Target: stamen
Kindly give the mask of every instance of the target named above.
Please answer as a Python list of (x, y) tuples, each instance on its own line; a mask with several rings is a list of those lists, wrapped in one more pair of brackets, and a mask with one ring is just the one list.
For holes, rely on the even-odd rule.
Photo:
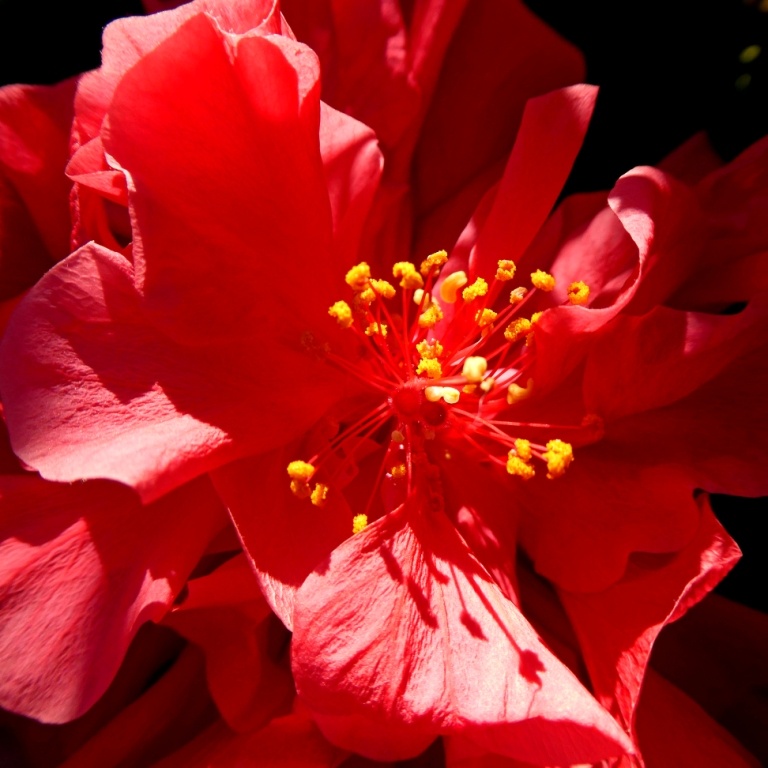
[(423, 280), (421, 276), (416, 270), (414, 264), (407, 262), (399, 262), (394, 264), (393, 269), (393, 276), (400, 280), (400, 287), (411, 290), (423, 287)]
[(507, 402), (509, 405), (513, 405), (530, 397), (533, 391), (533, 379), (528, 379), (525, 387), (522, 387), (514, 382), (509, 385), (507, 393)]
[(572, 446), (568, 443), (558, 439), (554, 439), (549, 441), (546, 446), (547, 450), (542, 457), (547, 463), (548, 472), (547, 477), (551, 479), (559, 477), (563, 475), (570, 464), (574, 460)]
[(442, 377), (442, 368), (440, 363), (438, 360), (431, 358), (422, 358), (419, 363), (417, 369), (417, 374), (426, 373), (427, 377), (433, 379), (438, 379)]
[(458, 297), (458, 291), (466, 285), (468, 281), (467, 274), (463, 271), (456, 271), (447, 277), (440, 286), (440, 295), (441, 299), (448, 303), (452, 304), (456, 302)]
[(462, 297), (466, 303), (467, 302), (486, 295), (488, 291), (488, 283), (482, 278), (479, 277), (470, 285), (462, 290)]
[(312, 504), (318, 507), (323, 507), (326, 501), (329, 489), (327, 485), (321, 483), (317, 483), (310, 496)]
[(537, 270), (531, 274), (531, 280), (534, 287), (545, 292), (549, 292), (553, 290), (555, 286), (555, 280), (553, 276), (548, 273), (541, 270)]
[(498, 281), (505, 282), (513, 279), (516, 271), (516, 266), (513, 260), (499, 260), (497, 271), (495, 276)]
[(581, 281), (572, 282), (567, 291), (569, 302), (574, 305), (585, 305), (589, 299), (590, 291), (588, 285)]
[(367, 527), (368, 523), (367, 514), (359, 514), (354, 516), (353, 520), (352, 531), (353, 535), (361, 533)]
[(353, 317), (351, 307), (344, 301), (337, 301), (328, 309), (328, 314), (335, 319), (342, 328), (349, 328), (353, 322)]
[(441, 250), (429, 255), (420, 265), (420, 272), (425, 278), (435, 269), (440, 267), (446, 263), (448, 256), (446, 250)]
[(467, 357), (463, 364), (462, 375), (466, 378), (468, 382), (476, 384), (481, 382), (487, 370), (487, 360), (483, 357), (479, 356)]
[(347, 273), (345, 277), (345, 282), (355, 291), (359, 292), (365, 289), (370, 278), (370, 267), (366, 262), (362, 262), (351, 268)]
[(295, 481), (307, 483), (311, 479), (315, 472), (315, 467), (309, 463), (300, 460), (290, 461), (287, 467), (287, 472), (290, 478)]
[(525, 336), (531, 331), (531, 321), (525, 318), (515, 318), (507, 327), (504, 332), (504, 336), (507, 341), (513, 343)]
[(521, 286), (513, 289), (510, 294), (509, 304), (517, 304), (523, 301), (528, 293), (527, 288)]

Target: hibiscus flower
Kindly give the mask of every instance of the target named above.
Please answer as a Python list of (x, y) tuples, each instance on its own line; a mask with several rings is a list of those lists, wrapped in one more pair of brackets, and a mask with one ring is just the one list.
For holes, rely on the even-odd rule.
[[(764, 334), (764, 287), (753, 279), (754, 257), (765, 246), (759, 226), (745, 239), (720, 212), (726, 199), (761, 220), (765, 146), (694, 185), (646, 168), (622, 178), (610, 198), (577, 197), (546, 222), (583, 137), (596, 94), (588, 85), (568, 88), (528, 102), (500, 181), (493, 185), (502, 151), (448, 170), (430, 154), (442, 127), (439, 85), (405, 130), (362, 114), (384, 138), (382, 156), (372, 128), (320, 101), (319, 64), (311, 50), (270, 26), (240, 32), (193, 4), (169, 26), (117, 77), (97, 131), (113, 176), (124, 180), (134, 239), (127, 254), (87, 244), (48, 273), (22, 301), (3, 340), (1, 390), (15, 451), (51, 482), (106, 478), (133, 486), (149, 504), (207, 471), (231, 514), (268, 604), (293, 632), (293, 672), (300, 699), (331, 742), (375, 758), (409, 758), (442, 734), (477, 750), (537, 764), (592, 762), (633, 752), (635, 708), (648, 654), (659, 628), (701, 597), (733, 563), (737, 551), (694, 488), (759, 493), (762, 480), (753, 463), (728, 446), (744, 443), (744, 421), (721, 400), (725, 381), (745, 381), (740, 397), (757, 396)], [(519, 573), (531, 565), (554, 585), (572, 623), (595, 697), (527, 621)], [(700, 440), (668, 431), (675, 420), (689, 430), (703, 417)], [(735, 315), (716, 313), (736, 300), (748, 305)], [(353, 113), (340, 88), (330, 100)], [(420, 148), (408, 134), (424, 123)], [(720, 238), (711, 246), (703, 234), (710, 227)], [(529, 563), (515, 563), (519, 541)], [(417, 75), (406, 68), (391, 85)], [(415, 176), (417, 193), (401, 186)]]

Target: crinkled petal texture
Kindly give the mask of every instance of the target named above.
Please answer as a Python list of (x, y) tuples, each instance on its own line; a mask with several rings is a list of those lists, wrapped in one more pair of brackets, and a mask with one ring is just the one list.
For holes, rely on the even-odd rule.
[(131, 639), (145, 621), (161, 619), (213, 536), (226, 524), (226, 516), (208, 480), (197, 480), (154, 504), (142, 507), (132, 490), (111, 483), (53, 484), (32, 476), (6, 477), (0, 479), (0, 652), (3, 662), (0, 672), (0, 703), (6, 708), (46, 722), (62, 723), (83, 714), (106, 689), (115, 674)]
[[(107, 146), (128, 174), (135, 238), (135, 272), (125, 258), (94, 245), (84, 247), (38, 285), (23, 304), (5, 346), (3, 393), (15, 450), (47, 478), (61, 480), (103, 476), (133, 485), (148, 500), (225, 461), (288, 442), (306, 430), (346, 390), (342, 379), (303, 348), (302, 335), (327, 319), (327, 308), (338, 294), (329, 281), (343, 271), (339, 260), (354, 249), (382, 164), (371, 132), (354, 120), (319, 105), (315, 54), (286, 38), (226, 35), (206, 16), (195, 16), (140, 60), (120, 82), (110, 108)], [(40, 402), (46, 402), (46, 421), (40, 423)]]
[[(279, 436), (296, 434), (321, 415), (323, 397), (312, 403), (302, 396), (304, 381), (292, 380), (275, 389), (256, 353), (262, 350), (277, 369), (312, 371), (312, 361), (298, 343), (294, 347), (265, 344), (258, 350), (235, 342), (196, 348), (175, 343), (150, 323), (134, 284), (132, 267), (123, 257), (92, 244), (82, 248), (46, 275), (19, 307), (4, 339), (2, 392), (14, 451), (49, 479), (66, 481), (104, 477), (131, 484), (147, 499), (153, 499), (207, 469), (236, 456), (236, 451), (262, 451)], [(261, 395), (269, 398), (271, 408), (256, 408)], [(326, 381), (319, 371), (317, 381)]]
[(76, 79), (71, 79), (54, 86), (31, 86), (13, 85), (0, 89), (0, 300), (17, 295), (31, 285), (54, 262), (69, 253), (70, 227), (68, 197), (71, 184), (63, 174), (67, 159)]
[[(351, 746), (340, 728), (325, 730), (331, 738), (377, 760), (413, 756), (438, 734), (461, 734), (490, 751), (536, 763), (559, 764), (594, 761), (632, 751), (629, 740), (610, 715), (585, 690), (570, 671), (547, 650), (514, 604), (507, 599), (475, 558), (444, 515), (401, 508), (345, 542), (307, 580), (297, 595), (294, 619), (293, 666), (298, 694), (319, 717), (318, 722), (325, 731), (324, 718), (355, 721)], [(382, 745), (381, 730), (393, 736)]]

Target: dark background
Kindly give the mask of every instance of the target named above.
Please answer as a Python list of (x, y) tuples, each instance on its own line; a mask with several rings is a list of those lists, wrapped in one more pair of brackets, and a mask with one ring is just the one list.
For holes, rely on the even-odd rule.
[[(675, 0), (645, 0), (641, 2), (554, 2), (550, 0), (525, 0), (530, 8), (586, 54), (587, 81), (602, 86), (597, 107), (585, 144), (566, 187), (566, 193), (610, 188), (617, 177), (636, 165), (656, 163), (694, 133), (704, 130), (723, 159), (729, 160), (768, 131), (768, 0)], [(103, 0), (95, 6), (75, 1), (43, 2), (0, 0), (0, 85), (14, 82), (51, 83), (99, 65), (102, 27), (115, 17), (142, 13), (140, 0)], [(742, 547), (745, 557), (719, 589), (723, 594), (768, 612), (768, 545), (761, 535), (760, 516), (768, 514), (768, 501), (714, 497), (718, 517)], [(761, 45), (762, 52), (750, 62), (739, 58), (747, 46)]]

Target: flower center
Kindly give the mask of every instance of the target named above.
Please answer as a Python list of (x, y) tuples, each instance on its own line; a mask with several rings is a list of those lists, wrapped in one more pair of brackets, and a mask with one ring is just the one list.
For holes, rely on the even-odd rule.
[[(529, 342), (541, 312), (528, 317), (522, 313), (535, 291), (549, 293), (555, 288), (555, 278), (539, 269), (531, 275), (532, 288), (514, 287), (505, 301), (502, 291), (515, 278), (515, 263), (502, 259), (490, 281), (478, 276), (471, 284), (463, 271), (452, 272), (436, 287), (440, 271), (448, 257), (444, 250), (425, 258), (418, 270), (411, 262), (395, 263), (392, 273), (401, 291), (385, 280), (372, 277), (369, 265), (363, 262), (350, 269), (345, 278), (352, 295), (333, 304), (328, 313), (341, 327), (356, 336), (361, 350), (356, 364), (324, 347), (321, 351), (328, 361), (360, 380), (371, 393), (374, 405), (357, 420), (351, 419), (322, 451), (308, 460), (292, 461), (287, 467), (292, 493), (322, 507), (335, 484), (331, 466), (337, 466), (341, 455), (347, 463), (374, 440), (382, 444), (383, 457), (373, 494), (385, 480), (405, 481), (405, 499), (426, 490), (432, 505), (439, 485), (433, 459), (436, 450), (461, 449), (469, 456), (496, 466), (503, 472), (529, 481), (536, 473), (537, 462), (545, 466), (550, 480), (561, 476), (573, 460), (572, 444), (555, 435), (544, 444), (529, 439), (530, 433), (588, 432), (585, 442), (593, 440), (601, 427), (598, 417), (588, 415), (581, 425), (559, 426), (510, 420), (516, 405), (533, 394), (533, 382), (528, 375), (531, 363)], [(583, 282), (571, 283), (567, 293), (569, 304), (584, 305), (590, 290)], [(370, 501), (366, 511), (355, 516), (352, 527), (355, 534), (365, 528)]]

